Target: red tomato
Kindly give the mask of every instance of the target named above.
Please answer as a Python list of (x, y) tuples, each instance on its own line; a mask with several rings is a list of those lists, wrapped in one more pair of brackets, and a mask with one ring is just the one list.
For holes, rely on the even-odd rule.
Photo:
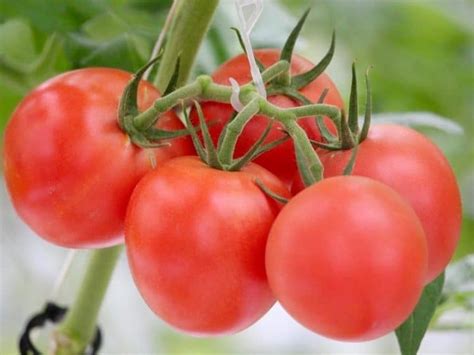
[[(259, 157), (254, 161), (272, 172), (289, 185), (296, 169), (296, 163), (292, 141), (290, 140)], [(246, 84), (252, 80), (247, 57), (243, 54), (233, 58), (222, 65), (213, 73), (212, 77), (215, 82), (220, 84), (229, 85), (229, 77), (233, 78), (240, 84)], [(299, 91), (312, 102), (317, 102), (325, 87), (329, 89), (328, 95), (326, 96), (325, 103), (334, 105), (343, 108), (343, 101), (336, 87), (329, 77), (323, 73), (319, 77)], [(234, 112), (230, 104), (212, 102), (202, 103), (203, 112), (207, 120), (212, 120), (213, 124), (210, 128), (211, 136), (216, 144), (222, 129)], [(238, 141), (235, 152), (235, 158), (244, 155), (263, 133), (268, 123), (268, 117), (261, 115), (257, 115), (247, 124)], [(254, 52), (256, 57), (266, 68), (279, 60), (281, 51), (275, 49), (261, 49)], [(293, 55), (291, 63), (291, 75), (301, 74), (312, 68), (314, 64), (299, 55)], [(311, 139), (321, 140), (320, 133), (313, 118), (303, 118), (298, 121)], [(283, 95), (269, 96), (269, 102), (279, 107), (286, 108), (300, 106), (301, 104)], [(269, 142), (282, 137), (281, 124), (276, 121), (265, 142)], [(195, 124), (198, 120), (197, 115), (193, 111), (191, 118)], [(328, 126), (335, 130), (330, 120), (326, 119)]]
[[(135, 185), (146, 172), (152, 169), (151, 160), (155, 159), (159, 164), (164, 160), (177, 155), (188, 154), (193, 150), (188, 138), (175, 140), (170, 147), (148, 150), (141, 149), (131, 143), (127, 135), (117, 125), (117, 110), (120, 97), (126, 85), (132, 77), (129, 73), (114, 69), (100, 68), (91, 68), (68, 72), (49, 80), (28, 94), (14, 112), (6, 130), (4, 145), (4, 173), (11, 199), (19, 215), (40, 236), (57, 245), (76, 248), (90, 248), (103, 247), (119, 243), (123, 240), (123, 226), (127, 203)], [(139, 105), (142, 110), (150, 106), (160, 95), (151, 84), (142, 81), (139, 92)], [(159, 121), (159, 127), (172, 130), (184, 127), (173, 113), (166, 113)]]
[[(390, 186), (409, 202), (414, 209), (422, 223), (428, 241), (429, 255), (429, 265), (426, 283), (430, 282), (444, 270), (454, 253), (459, 238), (462, 215), (460, 194), (455, 176), (448, 162), (440, 150), (428, 139), (419, 133), (409, 128), (395, 125), (376, 125), (371, 128), (367, 139), (360, 145), (353, 174), (369, 177), (380, 181)], [(326, 177), (341, 175), (350, 157), (351, 151), (321, 152), (320, 157), (325, 169), (324, 173)], [(300, 179), (292, 189), (295, 193), (303, 188)]]
[(289, 196), (289, 192), (280, 180), (260, 166), (251, 163), (239, 172), (227, 172), (210, 168), (195, 157), (180, 157), (169, 161), (143, 178), (137, 186), (131, 198), (126, 219), (126, 244), (129, 263), (136, 285), (150, 308), (160, 317), (174, 327), (186, 332), (202, 335), (213, 335), (237, 332), (249, 326), (265, 314), (274, 303), (274, 298), (269, 288), (265, 272), (264, 255), (268, 233), (280, 206), (257, 187), (254, 181), (257, 177), (271, 190), (284, 196)]
[(277, 299), (293, 318), (312, 331), (334, 339), (357, 341), (367, 340), (382, 336), (393, 330), (405, 320), (414, 308), (422, 291), (427, 268), (427, 246), (422, 227), (412, 208), (393, 190), (384, 184), (364, 177), (346, 176), (326, 179), (297, 194), (282, 210), (274, 223), (269, 236), (266, 252), (266, 269), (270, 285)]

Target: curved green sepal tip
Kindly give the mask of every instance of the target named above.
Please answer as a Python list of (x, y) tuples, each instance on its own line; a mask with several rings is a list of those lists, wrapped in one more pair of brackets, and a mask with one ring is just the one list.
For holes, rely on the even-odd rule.
[(328, 51), (318, 64), (316, 64), (313, 68), (306, 72), (295, 76), (291, 80), (291, 84), (295, 89), (299, 89), (304, 87), (317, 78), (320, 74), (324, 72), (324, 71), (330, 63), (333, 57), (335, 50), (335, 42), (336, 38), (335, 35), (335, 31), (333, 31), (331, 43), (330, 47)]
[[(245, 47), (240, 31), (235, 27), (230, 27), (231, 30), (234, 31), (237, 37), (242, 50), (245, 54), (247, 53)], [(255, 60), (257, 65), (260, 72), (263, 72), (265, 69), (264, 65), (255, 57)]]
[(306, 19), (310, 11), (309, 7), (304, 13), (292, 31), (287, 39), (281, 52), (280, 59), (281, 60), (285, 60), (291, 63), (291, 59), (295, 44), (298, 37)]
[(167, 95), (176, 89), (179, 76), (180, 64), (181, 58), (182, 57), (178, 56), (173, 74), (163, 94), (163, 96), (166, 96)]
[(357, 135), (359, 130), (358, 121), (358, 102), (357, 81), (357, 77), (355, 65), (355, 61), (352, 65), (352, 77), (350, 97), (348, 117), (349, 127), (351, 131), (354, 135)]
[(126, 130), (126, 126), (125, 121), (133, 119), (137, 115), (139, 114), (137, 101), (137, 97), (138, 87), (142, 77), (147, 69), (153, 65), (159, 60), (161, 56), (160, 55), (154, 58), (141, 68), (135, 73), (132, 79), (127, 85), (124, 90), (119, 103), (118, 117), (118, 121), (119, 125), (122, 130)]
[(366, 72), (365, 76), (366, 88), (366, 98), (365, 113), (363, 126), (360, 133), (359, 138), (359, 142), (361, 142), (366, 139), (366, 138), (368, 134), (371, 122), (372, 108), (372, 96), (370, 82), (369, 77), (369, 73), (370, 67), (369, 67)]
[(286, 198), (274, 192), (269, 188), (259, 179), (255, 179), (255, 183), (262, 191), (264, 193), (268, 196), (274, 200), (279, 203), (285, 204), (289, 202), (289, 199)]

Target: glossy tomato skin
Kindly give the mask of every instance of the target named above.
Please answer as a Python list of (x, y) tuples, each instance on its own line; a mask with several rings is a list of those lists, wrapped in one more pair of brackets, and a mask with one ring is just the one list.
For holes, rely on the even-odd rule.
[(364, 177), (346, 176), (326, 179), (311, 186), (298, 194), (282, 209), (271, 230), (266, 251), (266, 268), (271, 287), (277, 299), (293, 318), (312, 331), (330, 338), (351, 341), (364, 341), (382, 336), (393, 330), (405, 320), (414, 308), (422, 291), (427, 267), (427, 244), (422, 227), (412, 208), (393, 190), (384, 184)]
[[(259, 157), (254, 161), (272, 172), (289, 185), (296, 169), (293, 144), (290, 140)], [(231, 59), (219, 67), (212, 75), (213, 80), (217, 83), (230, 86), (229, 78), (233, 78), (240, 84), (246, 84), (252, 80), (247, 57), (243, 54)], [(319, 77), (299, 91), (312, 102), (317, 102), (325, 88), (329, 88), (325, 103), (343, 108), (343, 101), (336, 87), (329, 77), (323, 73)], [(212, 102), (204, 102), (202, 106), (205, 117), (213, 122), (210, 128), (212, 138), (216, 143), (223, 127), (233, 115), (233, 108), (228, 104)], [(261, 115), (257, 115), (247, 124), (238, 141), (234, 156), (239, 157), (246, 153), (262, 134), (268, 123), (268, 117)], [(262, 49), (254, 51), (256, 57), (264, 66), (268, 67), (278, 61), (280, 57), (280, 51), (276, 49)], [(314, 64), (299, 55), (293, 55), (291, 66), (292, 75), (301, 74), (312, 68)], [(298, 121), (311, 139), (320, 140), (320, 133), (313, 118), (303, 118)], [(283, 95), (275, 95), (268, 98), (269, 102), (279, 107), (286, 108), (300, 106), (301, 104)], [(281, 125), (276, 121), (265, 142), (272, 141), (282, 137)], [(326, 122), (334, 133), (335, 128), (328, 118)], [(193, 122), (199, 121), (194, 111), (191, 116)]]
[(137, 186), (132, 196), (126, 217), (126, 243), (128, 258), (134, 280), (141, 294), (151, 309), (161, 318), (175, 328), (196, 335), (219, 335), (237, 332), (247, 327), (263, 316), (274, 303), (274, 298), (268, 286), (265, 271), (264, 255), (267, 238), (271, 225), (281, 206), (264, 194), (255, 184), (254, 180), (258, 178), (270, 189), (284, 196), (289, 196), (289, 192), (280, 180), (264, 169), (255, 164), (250, 164), (239, 172), (226, 172), (210, 168), (195, 157), (180, 157), (168, 161), (158, 169), (146, 175)]
[[(125, 86), (132, 78), (131, 74), (120, 70), (103, 68), (88, 68), (65, 73), (46, 82), (28, 94), (14, 112), (6, 129), (4, 144), (4, 173), (11, 199), (19, 215), (41, 237), (57, 245), (74, 248), (98, 248), (120, 243), (123, 239), (123, 226), (127, 203), (135, 185), (146, 172), (152, 169), (153, 160), (159, 164), (164, 160), (177, 155), (188, 154), (193, 151), (188, 138), (174, 140), (170, 147), (148, 150), (139, 149), (117, 125), (117, 109), (120, 97)], [(141, 82), (139, 92), (139, 106), (142, 110), (150, 106), (160, 95), (151, 84)], [(170, 130), (182, 128), (180, 121), (174, 114), (166, 113), (160, 121), (159, 126)]]
[[(380, 181), (390, 186), (409, 202), (414, 209), (422, 223), (428, 241), (429, 255), (429, 266), (426, 279), (426, 283), (430, 282), (444, 270), (453, 255), (459, 239), (462, 217), (460, 193), (455, 176), (448, 162), (440, 150), (428, 139), (421, 134), (409, 128), (396, 125), (375, 125), (370, 130), (368, 137), (360, 145), (353, 174), (369, 177)], [(326, 177), (341, 175), (344, 168), (350, 157), (351, 151), (343, 151), (331, 152), (324, 151), (320, 155)], [(300, 179), (295, 185), (293, 189), (295, 193), (303, 187)]]

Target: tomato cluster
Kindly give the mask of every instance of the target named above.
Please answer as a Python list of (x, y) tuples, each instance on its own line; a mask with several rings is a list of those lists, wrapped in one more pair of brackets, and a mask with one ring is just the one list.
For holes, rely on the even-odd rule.
[[(332, 151), (317, 149), (324, 168), (325, 179), (305, 188), (297, 169), (293, 141), (287, 141), (236, 171), (227, 171), (208, 166), (197, 157), (189, 136), (172, 139), (165, 147), (143, 149), (135, 145), (117, 123), (117, 109), (123, 90), (131, 78), (130, 74), (118, 70), (97, 68), (73, 71), (52, 79), (31, 92), (14, 112), (5, 134), (5, 177), (12, 201), (22, 219), (42, 237), (58, 245), (77, 248), (97, 248), (120, 243), (124, 232), (128, 258), (135, 283), (150, 308), (173, 327), (192, 334), (211, 335), (234, 333), (247, 327), (264, 315), (277, 300), (301, 324), (318, 333), (335, 339), (366, 340), (384, 335), (399, 326), (413, 310), (425, 285), (442, 272), (453, 254), (459, 234), (461, 211), (459, 191), (452, 170), (440, 151), (426, 138), (411, 129), (393, 125), (374, 126), (358, 148), (353, 175), (340, 177), (353, 153), (352, 149)], [(258, 141), (268, 124), (272, 123), (266, 142), (277, 140), (285, 134), (280, 123), (263, 115), (255, 115), (238, 138), (235, 157), (241, 157)], [(201, 103), (205, 118), (210, 121), (210, 135), (216, 146), (224, 128), (234, 114), (231, 104), (209, 101)], [(337, 89), (328, 76), (322, 74), (298, 91), (310, 102), (317, 102), (325, 89), (329, 89), (324, 102), (342, 108), (343, 102)], [(221, 66), (211, 77), (216, 83), (227, 84), (230, 76), (243, 85), (251, 80), (245, 56), (237, 56)], [(138, 109), (143, 112), (160, 96), (151, 84), (142, 81), (138, 91)], [(173, 110), (161, 114), (156, 127), (171, 131), (185, 128)], [(297, 122), (313, 141), (324, 141), (314, 118), (304, 117)], [(291, 61), (290, 74), (297, 75), (314, 67), (307, 59), (294, 55)], [(278, 50), (258, 50), (255, 56), (265, 68), (279, 60)], [(280, 108), (296, 107), (302, 103), (279, 93), (268, 98), (269, 102)], [(198, 113), (191, 112), (191, 122), (198, 123)], [(275, 195), (290, 201), (286, 204), (276, 201)], [(335, 126), (326, 118), (328, 128), (335, 133)]]

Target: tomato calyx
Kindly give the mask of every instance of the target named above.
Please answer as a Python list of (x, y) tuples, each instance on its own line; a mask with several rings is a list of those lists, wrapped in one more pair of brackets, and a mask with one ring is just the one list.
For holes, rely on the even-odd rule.
[[(142, 148), (154, 148), (166, 146), (170, 144), (162, 141), (188, 135), (188, 130), (184, 129), (171, 131), (159, 129), (151, 126), (143, 130), (138, 128), (134, 123), (134, 118), (139, 115), (138, 104), (138, 87), (142, 77), (146, 70), (156, 63), (162, 55), (158, 55), (137, 71), (134, 75), (132, 79), (125, 88), (120, 100), (118, 114), (118, 125), (130, 138), (133, 143)], [(167, 89), (165, 90), (165, 94), (174, 90), (177, 78), (177, 73), (179, 69), (179, 59), (177, 62), (177, 68), (171, 79)]]
[[(294, 48), (302, 28), (311, 9), (309, 7), (303, 14), (296, 25), (291, 32), (286, 41), (281, 51), (280, 58), (280, 62), (288, 62), (288, 68), (271, 80), (264, 80), (265, 83), (269, 84), (267, 88), (267, 96), (282, 94), (291, 97), (290, 92), (294, 92), (298, 93), (298, 90), (306, 86), (312, 82), (323, 73), (330, 63), (334, 55), (336, 36), (334, 30), (332, 34), (330, 46), (324, 57), (315, 65), (309, 70), (303, 73), (291, 76), (290, 69), (291, 60), (293, 55)], [(236, 34), (242, 50), (246, 53), (241, 34), (237, 28), (231, 27)], [(263, 64), (255, 58), (259, 69), (262, 73), (266, 70)]]
[[(288, 135), (269, 143), (264, 144), (272, 126), (272, 122), (269, 123), (259, 139), (254, 144), (245, 155), (236, 159), (233, 158), (235, 143), (241, 131), (235, 124), (227, 124), (221, 135), (217, 146), (215, 146), (210, 135), (209, 129), (201, 107), (198, 101), (194, 100), (193, 103), (199, 118), (199, 127), (202, 133), (203, 141), (203, 145), (197, 134), (197, 129), (191, 123), (189, 116), (188, 110), (182, 101), (183, 112), (184, 118), (197, 153), (201, 160), (211, 167), (217, 169), (227, 171), (238, 171), (258, 156), (289, 139)], [(255, 99), (240, 112), (236, 114), (232, 122), (237, 122), (239, 126), (243, 124), (254, 116), (258, 111), (258, 104)]]
[(323, 142), (311, 140), (313, 146), (327, 150), (348, 150), (353, 148), (366, 139), (368, 134), (371, 122), (372, 102), (369, 74), (369, 68), (365, 74), (366, 92), (365, 113), (362, 128), (359, 127), (359, 111), (357, 85), (357, 79), (355, 63), (352, 64), (352, 79), (348, 114), (346, 115), (344, 110), (342, 110), (341, 119), (336, 123), (337, 133), (337, 137), (331, 134), (320, 117), (317, 122), (324, 140)]

